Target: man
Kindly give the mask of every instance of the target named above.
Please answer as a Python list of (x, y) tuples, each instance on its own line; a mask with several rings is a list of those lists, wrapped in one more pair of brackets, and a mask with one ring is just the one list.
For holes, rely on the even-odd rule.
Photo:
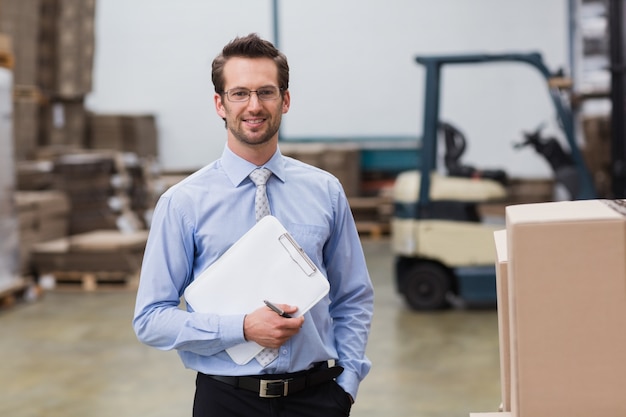
[[(198, 372), (193, 417), (216, 416), (347, 416), (357, 393), (359, 384), (369, 371), (370, 363), (365, 354), (373, 306), (373, 292), (359, 238), (344, 191), (335, 177), (319, 169), (281, 155), (278, 145), (278, 132), (282, 117), (290, 108), (289, 69), (286, 57), (270, 43), (252, 34), (232, 40), (213, 61), (212, 76), (215, 89), (214, 101), (217, 114), (226, 122), (227, 142), (221, 158), (196, 172), (164, 193), (156, 206), (144, 257), (133, 324), (139, 341), (162, 350), (177, 349), (185, 366)], [(180, 296), (191, 282), (255, 224), (256, 185), (249, 176), (259, 168), (270, 170), (265, 189), (270, 211), (285, 227), (329, 280), (330, 293), (302, 317), (283, 318), (267, 306), (245, 314), (224, 316), (179, 309)], [(257, 357), (244, 365), (235, 364), (225, 350), (246, 341), (255, 341), (270, 353), (277, 348), (267, 361)], [(297, 313), (298, 306), (278, 304), (288, 314)]]

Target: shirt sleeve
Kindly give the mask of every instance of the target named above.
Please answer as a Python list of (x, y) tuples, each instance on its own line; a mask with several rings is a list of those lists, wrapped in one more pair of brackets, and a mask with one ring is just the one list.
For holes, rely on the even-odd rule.
[(193, 222), (189, 221), (189, 215), (179, 208), (185, 204), (178, 205), (169, 197), (162, 196), (156, 206), (143, 259), (133, 321), (133, 327), (138, 338), (141, 342), (153, 347), (164, 350), (174, 349), (193, 352), (202, 355), (212, 355), (237, 344), (245, 342), (243, 331), (244, 315), (222, 316), (187, 311), (179, 307), (185, 287), (191, 281), (195, 248)]
[(326, 261), (328, 277), (331, 285), (331, 298), (330, 313), (332, 317), (339, 364), (344, 367), (344, 372), (336, 379), (341, 387), (354, 398), (356, 398), (359, 384), (368, 373), (371, 367), (371, 363), (365, 354), (373, 311), (373, 289), (367, 268), (360, 240), (349, 205), (344, 193), (340, 192), (337, 201), (336, 223), (331, 237), (325, 248), (324, 255)]

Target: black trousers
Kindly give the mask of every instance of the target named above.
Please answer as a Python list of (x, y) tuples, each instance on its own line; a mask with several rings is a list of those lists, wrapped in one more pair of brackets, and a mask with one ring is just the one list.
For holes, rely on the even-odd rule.
[(237, 388), (216, 380), (199, 372), (196, 381), (196, 389), (193, 408), (193, 417), (321, 417), (342, 417), (349, 416), (351, 407), (350, 399), (344, 390), (333, 380), (327, 382), (284, 397), (274, 398), (261, 398), (257, 393)]

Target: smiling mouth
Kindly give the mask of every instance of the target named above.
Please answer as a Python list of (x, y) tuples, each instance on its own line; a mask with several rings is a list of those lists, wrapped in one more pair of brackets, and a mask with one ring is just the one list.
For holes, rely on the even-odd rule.
[(252, 119), (244, 119), (244, 123), (245, 122), (250, 125), (259, 125), (263, 123), (267, 119), (261, 118), (254, 118)]

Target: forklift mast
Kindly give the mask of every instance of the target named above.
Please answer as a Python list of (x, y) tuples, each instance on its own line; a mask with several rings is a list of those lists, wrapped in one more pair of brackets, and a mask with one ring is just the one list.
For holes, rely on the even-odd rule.
[(439, 56), (419, 56), (414, 59), (426, 68), (426, 81), (422, 144), (421, 149), (421, 173), (417, 215), (421, 217), (427, 212), (430, 201), (430, 173), (436, 169), (437, 147), (437, 135), (439, 124), (440, 90), (441, 80), (441, 68), (445, 65), (502, 62), (518, 62), (527, 64), (537, 69), (546, 80), (551, 98), (553, 104), (570, 149), (572, 159), (579, 175), (580, 182), (577, 195), (572, 197), (576, 199), (590, 199), (597, 198), (591, 175), (586, 167), (583, 157), (575, 140), (572, 114), (569, 108), (564, 102), (558, 87), (550, 81), (557, 79), (559, 75), (551, 73), (544, 63), (541, 54), (536, 52), (524, 54), (475, 54)]

